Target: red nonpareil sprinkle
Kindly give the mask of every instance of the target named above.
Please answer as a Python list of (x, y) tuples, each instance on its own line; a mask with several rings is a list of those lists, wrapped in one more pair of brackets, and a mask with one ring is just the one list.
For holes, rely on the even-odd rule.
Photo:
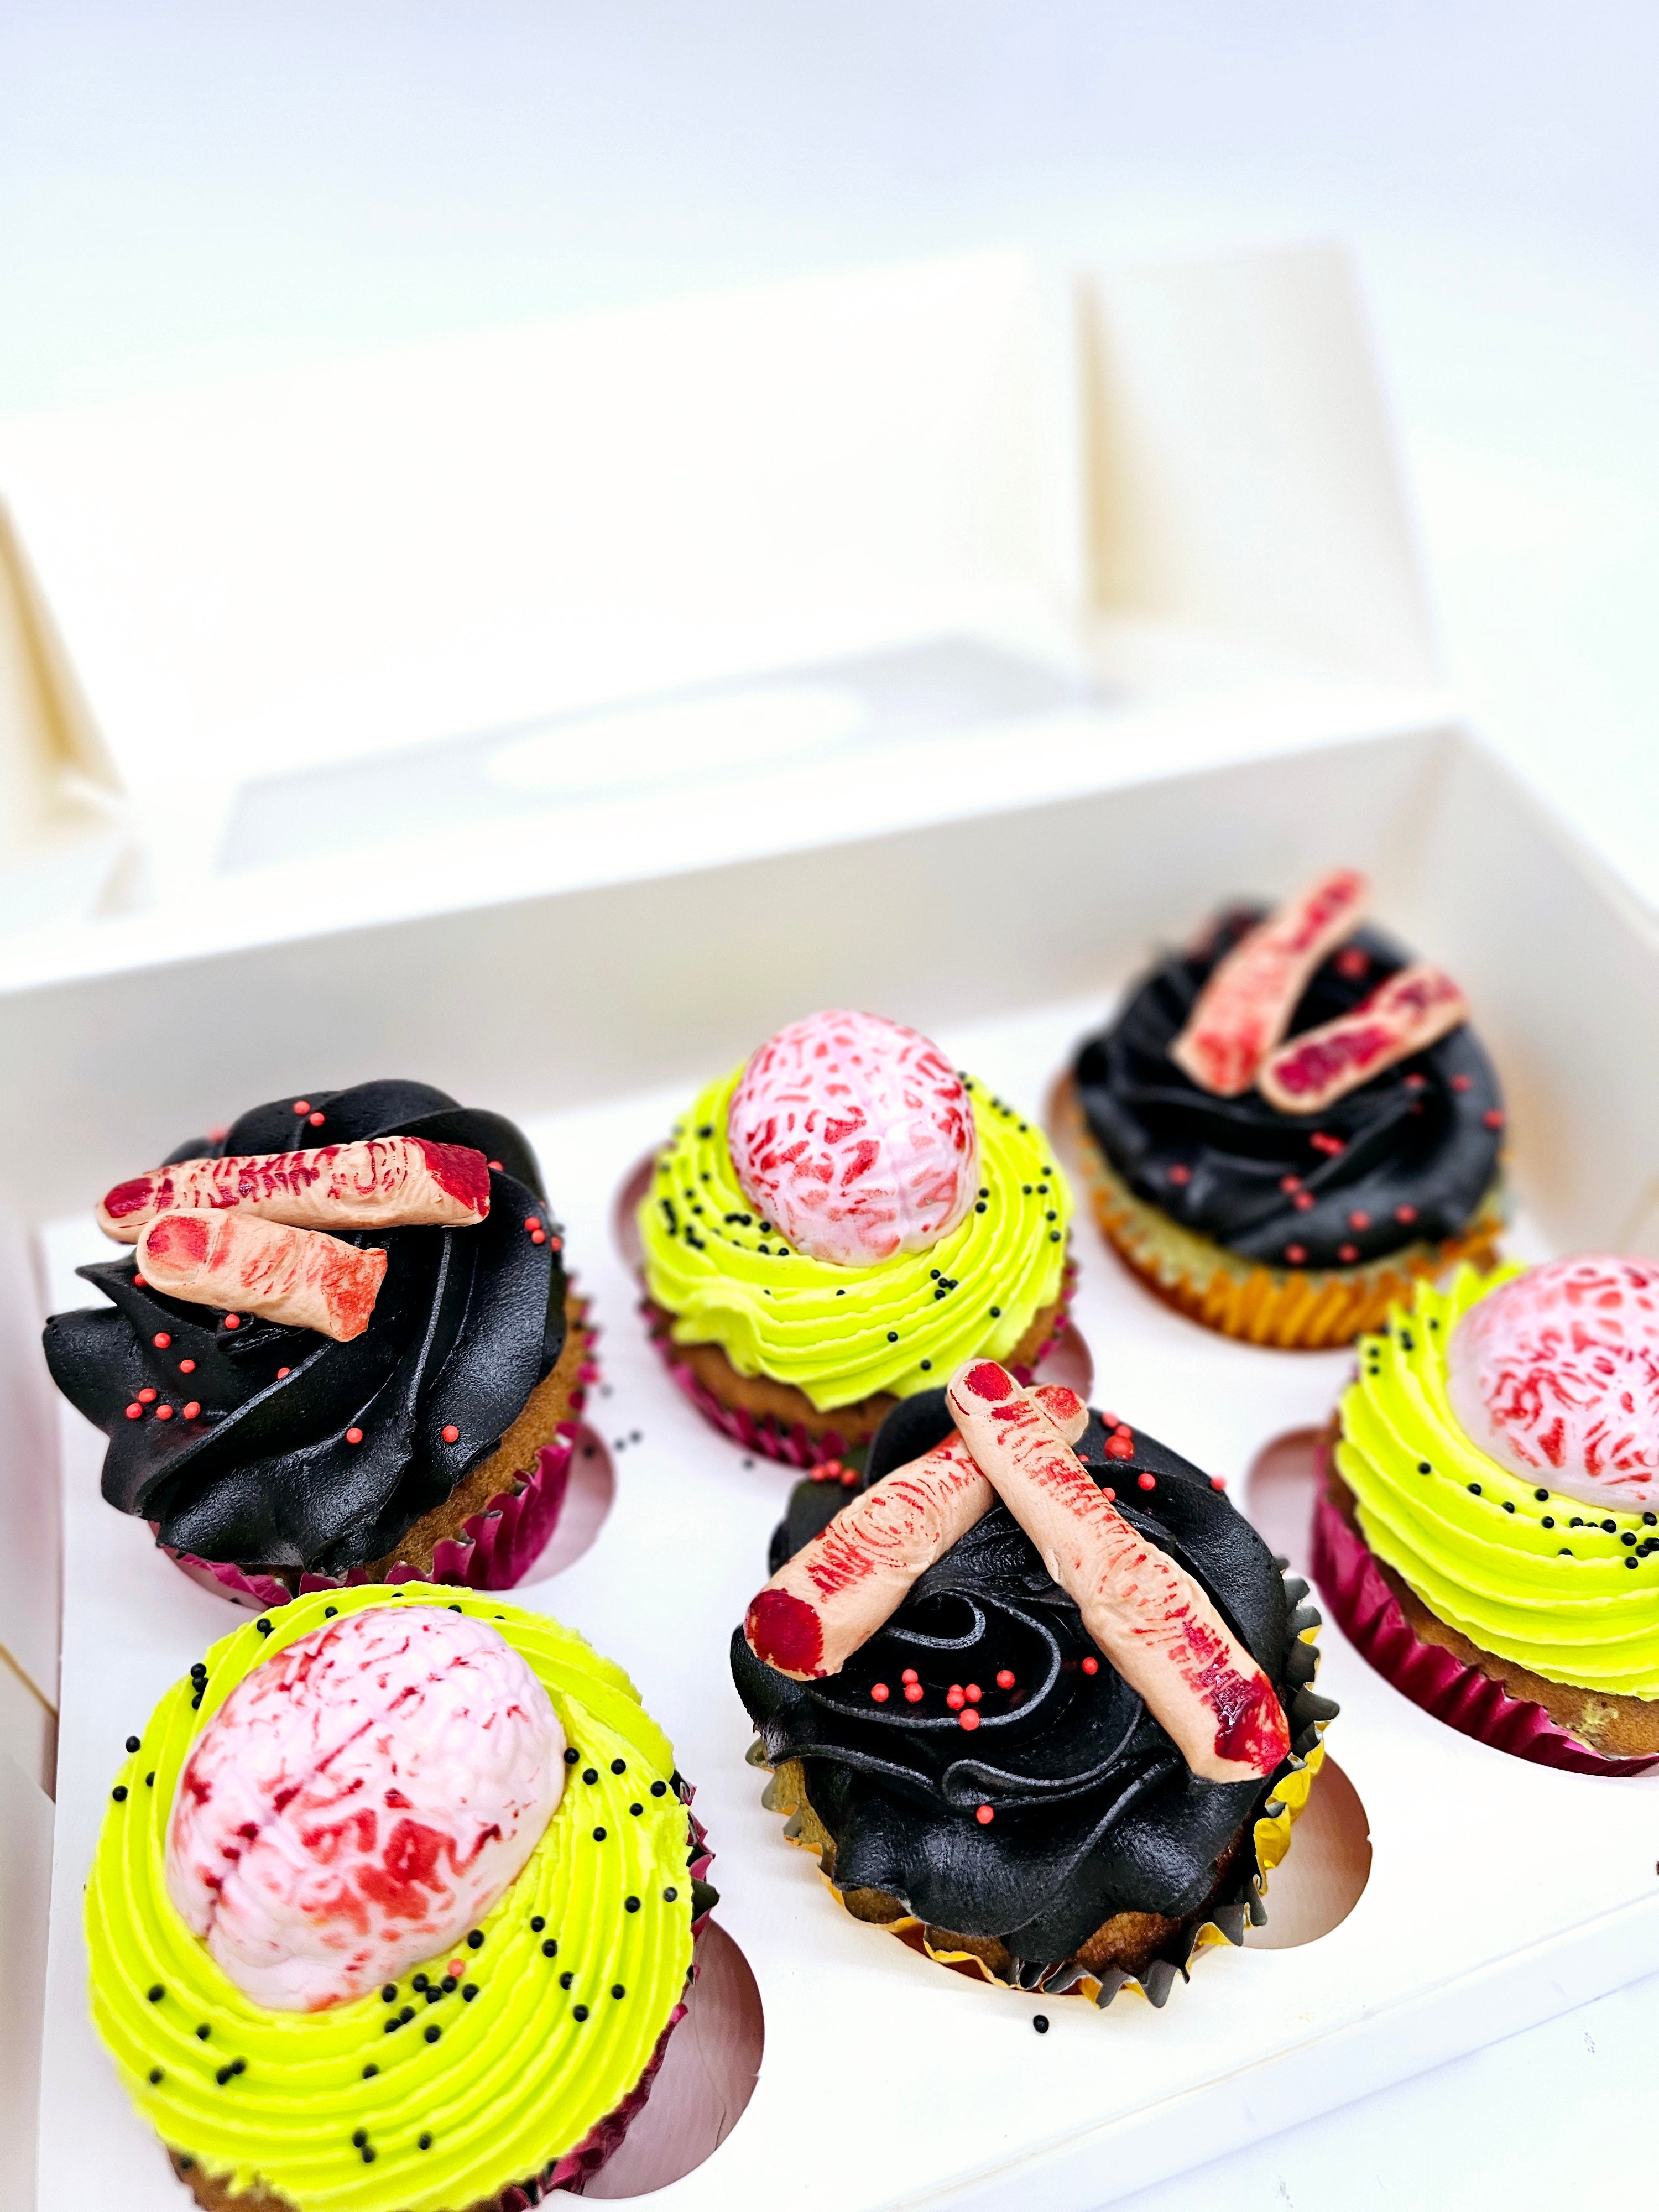
[(155, 1418), (159, 1420), (169, 1420), (173, 1418), (173, 1409), (170, 1405), (161, 1404), (156, 1407)]
[(353, 1426), (349, 1428), (345, 1433), (345, 1439), (349, 1444), (356, 1445), (360, 1444), (363, 1439), (363, 1432), (360, 1427)]
[(525, 1218), (524, 1226), (526, 1231), (534, 1231), (543, 1226), (539, 1218), (532, 1214)]
[(991, 1825), (994, 1818), (994, 1810), (989, 1804), (982, 1803), (976, 1808), (975, 1818), (981, 1826)]
[(1279, 1188), (1285, 1194), (1292, 1194), (1301, 1188), (1301, 1179), (1293, 1174), (1287, 1174), (1281, 1178)]
[(459, 1441), (459, 1427), (453, 1424), (446, 1424), (441, 1431), (442, 1441), (449, 1444), (453, 1444)]
[(200, 1402), (192, 1400), (185, 1403), (182, 1408), (182, 1418), (187, 1420), (194, 1420), (199, 1416), (201, 1410)]
[(450, 1975), (459, 1980), (465, 1970), (464, 1961), (457, 1957), (449, 1962), (448, 1972)]
[(1005, 1668), (998, 1672), (996, 1678), (997, 1686), (1006, 1691), (1015, 1687), (1016, 1677), (1012, 1670)]
[(503, 1164), (500, 1160), (489, 1159), (486, 1162), (489, 1169), (495, 1172), (504, 1172)]
[(1112, 1458), (1121, 1460), (1133, 1456), (1133, 1439), (1121, 1433), (1115, 1433), (1107, 1438), (1104, 1447), (1106, 1454)]
[(276, 1370), (276, 1380), (285, 1379), (292, 1371), (289, 1366), (283, 1366)]
[(946, 1705), (953, 1711), (960, 1711), (966, 1703), (965, 1693), (961, 1684), (951, 1684), (946, 1690)]
[(324, 1126), (325, 1117), (321, 1111), (313, 1111), (307, 1117), (309, 1127), (319, 1127)]
[(531, 1242), (538, 1246), (544, 1244), (547, 1242), (545, 1232), (538, 1228), (531, 1231)]
[(925, 1694), (924, 1687), (918, 1682), (914, 1681), (904, 1686), (903, 1694), (907, 1701), (914, 1705), (921, 1701)]
[(137, 1395), (141, 1405), (149, 1405), (155, 1402), (158, 1394), (154, 1388), (143, 1388)]
[(1098, 1673), (1099, 1661), (1091, 1655), (1084, 1657), (1080, 1662), (1081, 1669), (1084, 1674), (1092, 1676)]
[(562, 1238), (556, 1236), (550, 1239), (550, 1246), (551, 1250), (556, 1253), (562, 1251)]
[(1116, 1496), (1115, 1490), (1109, 1486), (1103, 1489), (1102, 1494), (1108, 1503), (1115, 1503)]
[(1287, 1263), (1292, 1266), (1300, 1266), (1305, 1262), (1307, 1256), (1306, 1249), (1297, 1243), (1291, 1243), (1285, 1248), (1285, 1257)]
[(1453, 1075), (1450, 1080), (1450, 1086), (1455, 1091), (1466, 1092), (1472, 1087), (1472, 1079), (1467, 1074)]
[(980, 1724), (981, 1716), (970, 1705), (958, 1712), (958, 1725), (966, 1731), (971, 1732), (976, 1729)]
[(859, 1480), (858, 1471), (854, 1468), (845, 1468), (842, 1470), (839, 1479), (842, 1486), (850, 1488), (856, 1486)]
[(1168, 1171), (1168, 1181), (1172, 1186), (1182, 1187), (1190, 1182), (1192, 1170), (1188, 1166), (1178, 1163), (1171, 1165)]
[(187, 1375), (195, 1372), (197, 1364), (193, 1358), (187, 1358), (179, 1361), (179, 1373)]
[(1313, 1194), (1304, 1190), (1299, 1190), (1292, 1196), (1292, 1204), (1297, 1210), (1305, 1212), (1312, 1209), (1316, 1203)]
[(169, 1333), (163, 1331), (155, 1333), (153, 1338), (153, 1343), (157, 1349), (166, 1349), (170, 1346), (172, 1340)]
[(888, 1701), (890, 1692), (889, 1686), (884, 1682), (876, 1682), (872, 1687), (870, 1693), (872, 1700), (878, 1704), (884, 1704)]
[(240, 1327), (240, 1316), (233, 1312), (228, 1312), (223, 1317), (222, 1326), (228, 1330), (234, 1331)]
[(312, 1111), (310, 1101), (301, 1099), (295, 1102), (293, 1110), (296, 1116), (305, 1116)]
[(1370, 1218), (1367, 1212), (1358, 1209), (1350, 1212), (1348, 1218), (1348, 1224), (1354, 1231), (1364, 1231), (1370, 1226)]
[(1143, 1471), (1137, 1477), (1138, 1486), (1144, 1492), (1149, 1492), (1156, 1487), (1155, 1479), (1151, 1473)]
[(1486, 1111), (1482, 1117), (1484, 1125), (1488, 1128), (1493, 1130), (1502, 1129), (1504, 1123), (1504, 1115), (1499, 1109), (1492, 1109)]
[(1335, 964), (1340, 974), (1348, 980), (1358, 980), (1364, 977), (1369, 970), (1369, 956), (1358, 946), (1349, 946), (1342, 950), (1337, 956)]
[(902, 1672), (901, 1680), (903, 1684), (909, 1685), (916, 1683), (919, 1679), (918, 1671), (913, 1668), (908, 1668)]
[(1405, 1077), (1405, 1086), (1408, 1091), (1419, 1091), (1426, 1086), (1426, 1078), (1419, 1073), (1413, 1073)]
[(964, 1686), (964, 1696), (968, 1703), (976, 1705), (982, 1701), (982, 1692), (979, 1685), (973, 1683)]
[(125, 1417), (131, 1420), (142, 1418), (143, 1408), (140, 1403), (134, 1401), (125, 1407)]
[(1417, 1220), (1417, 1209), (1407, 1203), (1395, 1206), (1394, 1212), (1395, 1221), (1404, 1225), (1410, 1225)]
[(139, 1273), (136, 1273), (133, 1279), (134, 1286), (142, 1289), (149, 1287), (146, 1279)]
[(1316, 1131), (1310, 1133), (1309, 1141), (1318, 1151), (1328, 1157), (1335, 1157), (1340, 1154), (1344, 1148), (1343, 1140), (1328, 1133)]
[(1358, 1249), (1351, 1243), (1344, 1243), (1338, 1248), (1337, 1256), (1340, 1261), (1345, 1264), (1352, 1264), (1358, 1260)]
[(1227, 1486), (1226, 1479), (1218, 1475), (1210, 1477), (1211, 1487), (1218, 1492), (1224, 1492)]

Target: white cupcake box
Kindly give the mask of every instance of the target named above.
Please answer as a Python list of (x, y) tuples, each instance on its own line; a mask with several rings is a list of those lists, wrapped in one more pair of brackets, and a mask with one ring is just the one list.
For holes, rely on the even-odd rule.
[[(1267, 1940), (1324, 1922), (1350, 1891), (1369, 1827), (1370, 1876), (1345, 1918), (1311, 1942), (1204, 1954), (1161, 2012), (1127, 1992), (1108, 2010), (970, 1985), (844, 1915), (766, 1811), (725, 1658), (791, 1478), (707, 1431), (645, 1342), (609, 1218), (617, 1188), (702, 1076), (804, 1006), (872, 1002), (937, 1034), (958, 1061), (1036, 1112), (1069, 1050), (1151, 948), (1181, 937), (1228, 890), (1283, 890), (1334, 853), (1375, 872), (1378, 915), (1462, 979), (1507, 1086), (1528, 1250), (1632, 1244), (1654, 1200), (1650, 1102), (1659, 1082), (1659, 950), (1651, 930), (1464, 733), (1426, 728), (698, 875), (547, 899), (81, 986), (20, 1016), (130, 1054), (103, 1102), (150, 1147), (189, 1125), (165, 1040), (188, 1006), (213, 1008), (212, 1095), (227, 1108), (306, 1082), (409, 1066), (525, 1115), (604, 1331), (597, 1421), (614, 1449), (616, 1500), (591, 1550), (521, 1592), (624, 1662), (670, 1732), (716, 1847), (720, 1923), (749, 1962), (764, 2013), (765, 2054), (752, 2100), (714, 2154), (659, 2194), (665, 2209), (760, 2203), (775, 2193), (835, 2210), (915, 2203), (1088, 2206), (1605, 1990), (1659, 1965), (1653, 1785), (1540, 1770), (1466, 1741), (1407, 1704), (1327, 1627), (1319, 1686), (1343, 1704), (1328, 1745), (1353, 1796), (1328, 1773), (1270, 1899)], [(40, 2204), (50, 2212), (119, 2197), (140, 2212), (177, 2207), (176, 2186), (117, 2086), (85, 2019), (79, 1894), (123, 1738), (231, 1616), (96, 1497), (101, 1439), (66, 1413), (63, 1725), (42, 2091)], [(1294, 1557), (1308, 1487), (1273, 1440), (1320, 1422), (1345, 1376), (1347, 1355), (1279, 1355), (1218, 1340), (1164, 1310), (1127, 1278), (1082, 1221), (1077, 1318), (1113, 1407), (1217, 1474)], [(87, 1220), (49, 1231), (51, 1302), (76, 1297), (69, 1266), (100, 1249)], [(647, 2116), (632, 2156), (668, 2158)]]

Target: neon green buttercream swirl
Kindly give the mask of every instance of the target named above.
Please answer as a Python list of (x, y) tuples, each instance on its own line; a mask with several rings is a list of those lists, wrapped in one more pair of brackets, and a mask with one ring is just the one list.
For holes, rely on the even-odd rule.
[[(412, 1583), (313, 1593), (270, 1615), (268, 1636), (252, 1621), (210, 1648), (199, 1712), (188, 1680), (167, 1692), (118, 1778), (94, 1863), (85, 1907), (94, 2019), (137, 2107), (165, 2142), (240, 2191), (259, 2180), (305, 2212), (429, 2212), (486, 2198), (573, 2148), (635, 2087), (684, 1990), (692, 1954), (687, 1814), (672, 1784), (673, 1753), (623, 1673), (557, 1623), (482, 1595)], [(434, 1983), (461, 1960), (464, 1984), (428, 2004), (404, 1976), (392, 2003), (379, 1995), (314, 2014), (269, 2012), (249, 2002), (223, 1974), (168, 1901), (163, 1876), (166, 1835), (176, 1783), (192, 1741), (254, 1665), (321, 1625), (326, 1607), (345, 1613), (386, 1602), (453, 1606), (497, 1627), (543, 1681), (578, 1760), (541, 1843), (481, 1928), (484, 1941), (427, 1962)]]
[(1512, 1266), (1481, 1278), (1463, 1267), (1444, 1292), (1423, 1285), (1409, 1314), (1396, 1307), (1388, 1332), (1359, 1340), (1359, 1375), (1342, 1398), (1336, 1467), (1358, 1501), (1360, 1528), (1373, 1552), (1401, 1575), (1432, 1611), (1485, 1649), (1557, 1682), (1645, 1698), (1659, 1698), (1659, 1524), (1639, 1511), (1601, 1510), (1516, 1476), (1476, 1446), (1461, 1428), (1446, 1397), (1446, 1345), (1459, 1317), (1482, 1297), (1521, 1271)]
[(1060, 1298), (1073, 1200), (1042, 1133), (965, 1078), (979, 1136), (981, 1195), (963, 1221), (936, 1245), (866, 1267), (845, 1267), (803, 1255), (758, 1218), (734, 1174), (726, 1140), (727, 1109), (741, 1066), (703, 1091), (662, 1154), (638, 1216), (650, 1297), (672, 1316), (675, 1342), (718, 1344), (739, 1375), (762, 1375), (798, 1388), (822, 1412), (884, 1392), (903, 1396), (943, 1383), (965, 1358), (1009, 1358), (1039, 1312)]

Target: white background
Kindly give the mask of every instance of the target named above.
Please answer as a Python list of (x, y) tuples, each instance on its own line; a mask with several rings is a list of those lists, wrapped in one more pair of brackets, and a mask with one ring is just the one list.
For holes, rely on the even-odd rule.
[[(1369, 0), (1369, 3), (880, 0), (880, 4), (499, 4), (159, 5), (13, 0), (0, 11), (0, 411), (58, 406), (586, 306), (1003, 241), (1102, 257), (1337, 234), (1356, 247), (1397, 406), (1453, 674), (1477, 715), (1563, 810), (1651, 891), (1659, 798), (1651, 603), (1659, 563), (1659, 137), (1652, 126), (1659, 11), (1586, 0)], [(1657, 1990), (1650, 1983), (1149, 2194), (1144, 2212), (1556, 2204), (1598, 2192), (1613, 2206), (1654, 2201), (1644, 2140)]]

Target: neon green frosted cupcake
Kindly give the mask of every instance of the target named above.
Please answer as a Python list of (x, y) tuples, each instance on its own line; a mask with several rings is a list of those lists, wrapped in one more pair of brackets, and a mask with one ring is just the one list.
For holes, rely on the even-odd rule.
[(162, 1698), (114, 1784), (85, 1900), (93, 2015), (129, 2092), (201, 2205), (300, 2212), (429, 2212), (494, 2204), (508, 2212), (597, 2169), (645, 2100), (689, 1984), (706, 1854), (666, 1741), (622, 1672), (551, 1620), (412, 1582), (313, 1594), (239, 1629)]
[(1070, 1288), (1070, 1194), (1041, 1130), (950, 1064), (924, 1036), (877, 1017), (837, 1011), (793, 1024), (700, 1096), (661, 1153), (639, 1210), (647, 1324), (675, 1378), (709, 1419), (748, 1448), (802, 1466), (866, 1444), (896, 1401), (935, 1385), (967, 1357), (993, 1357), (1027, 1376), (1063, 1325)]

